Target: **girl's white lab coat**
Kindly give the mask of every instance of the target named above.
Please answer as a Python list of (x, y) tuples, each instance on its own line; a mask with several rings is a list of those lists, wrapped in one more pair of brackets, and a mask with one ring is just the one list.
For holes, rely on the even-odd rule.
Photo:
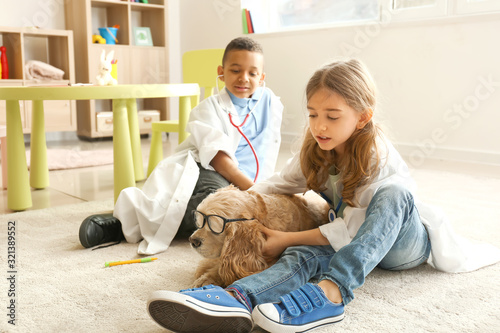
[[(356, 190), (355, 197), (359, 203), (356, 207), (347, 206), (343, 212), (343, 218), (337, 218), (333, 222), (321, 226), (320, 230), (336, 251), (350, 243), (364, 221), (367, 207), (376, 192), (381, 185), (393, 183), (402, 185), (409, 189), (414, 196), (416, 205), (422, 221), (428, 232), (431, 243), (431, 255), (428, 261), (435, 268), (442, 271), (455, 273), (471, 271), (500, 261), (500, 249), (488, 244), (475, 244), (455, 233), (442, 210), (420, 202), (415, 197), (416, 186), (410, 175), (407, 165), (390, 142), (384, 141), (381, 145), (381, 151), (380, 172), (371, 183)], [(280, 173), (275, 175), (264, 182), (255, 185), (250, 189), (265, 193), (303, 193), (306, 189), (306, 181), (300, 166), (299, 154), (297, 154)], [(329, 180), (325, 185), (328, 189), (324, 192), (329, 198), (333, 198), (333, 188), (337, 189), (337, 195), (341, 197), (342, 185), (338, 182), (332, 185)]]
[[(211, 96), (201, 102), (190, 114), (187, 130), (190, 134), (186, 140), (176, 149), (176, 153), (160, 162), (148, 178), (141, 190), (135, 187), (125, 188), (120, 194), (115, 205), (114, 216), (121, 221), (124, 234), (127, 241), (134, 243), (141, 241), (137, 253), (149, 255), (165, 251), (170, 244), (178, 229), (199, 176), (198, 161), (205, 169), (214, 170), (209, 164), (218, 151), (223, 151), (237, 163), (235, 153), (239, 143), (242, 138), (237, 129), (229, 123), (228, 110), (239, 119), (225, 87), (218, 96)], [(272, 97), (269, 109), (267, 110), (268, 128), (263, 131), (266, 137), (263, 143), (267, 147), (264, 158), (259, 159), (260, 169), (257, 181), (265, 179), (273, 174), (281, 142), (280, 133), (283, 106), (279, 98), (268, 89), (264, 88), (270, 91)]]

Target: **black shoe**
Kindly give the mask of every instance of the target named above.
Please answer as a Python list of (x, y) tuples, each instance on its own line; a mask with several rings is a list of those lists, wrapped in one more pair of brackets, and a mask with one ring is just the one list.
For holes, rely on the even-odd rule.
[(109, 242), (119, 242), (125, 239), (121, 227), (121, 222), (110, 213), (108, 214), (102, 214), (92, 215), (86, 218), (82, 223), (79, 230), (79, 236), (81, 244), (86, 248), (92, 247)]

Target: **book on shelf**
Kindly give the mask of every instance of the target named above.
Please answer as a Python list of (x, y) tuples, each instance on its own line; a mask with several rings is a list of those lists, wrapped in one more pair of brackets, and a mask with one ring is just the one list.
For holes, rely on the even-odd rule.
[(254, 33), (253, 25), (252, 20), (252, 18), (249, 10), (247, 8), (246, 12), (248, 28), (249, 33)]
[(246, 34), (251, 34), (255, 32), (254, 29), (252, 18), (251, 14), (249, 10), (245, 8), (246, 9), (242, 9), (242, 15), (243, 33)]
[(248, 26), (247, 22), (246, 9), (242, 9), (242, 24), (243, 32), (244, 34), (248, 34)]

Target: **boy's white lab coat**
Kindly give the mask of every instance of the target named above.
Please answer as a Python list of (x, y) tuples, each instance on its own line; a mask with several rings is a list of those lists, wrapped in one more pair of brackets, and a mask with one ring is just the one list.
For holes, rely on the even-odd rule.
[[(229, 123), (228, 111), (236, 115), (235, 119), (239, 119), (225, 87), (218, 96), (211, 96), (201, 102), (190, 114), (187, 130), (190, 134), (186, 140), (176, 149), (176, 153), (160, 162), (148, 178), (141, 190), (135, 187), (125, 188), (120, 194), (115, 205), (114, 216), (121, 221), (123, 231), (127, 241), (134, 243), (141, 241), (137, 253), (149, 255), (165, 251), (170, 244), (178, 229), (199, 176), (198, 161), (205, 169), (214, 170), (209, 164), (218, 151), (223, 151), (237, 163), (235, 155), (241, 136), (236, 128)], [(271, 93), (271, 103), (267, 112), (268, 122), (268, 128), (264, 130), (266, 136), (263, 144), (267, 147), (264, 158), (259, 159), (260, 169), (257, 181), (265, 179), (273, 174), (281, 142), (280, 131), (283, 107), (279, 98), (268, 89)]]
[[(432, 266), (439, 270), (452, 273), (471, 271), (500, 261), (500, 249), (488, 244), (475, 244), (454, 232), (447, 218), (442, 210), (414, 199), (421, 218), (428, 232), (431, 243), (431, 255), (428, 261)], [(380, 144), (381, 153), (380, 170), (372, 182), (356, 190), (355, 195), (356, 199), (359, 204), (354, 207), (347, 206), (343, 212), (343, 218), (337, 218), (331, 223), (320, 226), (321, 232), (329, 241), (335, 251), (350, 243), (365, 220), (366, 210), (372, 198), (380, 186), (391, 183), (401, 185), (410, 190), (415, 198), (416, 186), (405, 163), (399, 154), (388, 140)], [(303, 193), (306, 189), (306, 181), (300, 166), (299, 153), (286, 166), (282, 171), (265, 181), (255, 185), (250, 189), (264, 193)], [(324, 185), (328, 188), (323, 193), (333, 199), (333, 186), (329, 181)], [(340, 198), (342, 186), (339, 181), (334, 185)]]

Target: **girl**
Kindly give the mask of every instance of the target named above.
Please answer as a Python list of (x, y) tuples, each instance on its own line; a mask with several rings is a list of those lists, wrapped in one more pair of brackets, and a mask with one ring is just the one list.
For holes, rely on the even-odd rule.
[(237, 281), (226, 289), (214, 286), (185, 290), (178, 293), (163, 291), (154, 292), (148, 303), (149, 314), (161, 325), (175, 331), (216, 331), (225, 327), (233, 327), (233, 331), (249, 332), (254, 323), (271, 332), (301, 332), (341, 320), (344, 316), (344, 307), (354, 299), (353, 290), (363, 285), (366, 277), (375, 267), (390, 270), (401, 270), (413, 268), (427, 261), (432, 252), (431, 264), (438, 269), (451, 272), (472, 270), (500, 260), (499, 249), (489, 249), (494, 255), (480, 262), (474, 262), (477, 258), (467, 258), (459, 248), (459, 240), (450, 230), (440, 214), (414, 199), (415, 187), (405, 163), (372, 119), (375, 108), (375, 88), (372, 78), (362, 63), (356, 60), (345, 62), (336, 62), (319, 69), (311, 78), (306, 89), (309, 128), (299, 154), (291, 160), (280, 174), (252, 187), (253, 190), (269, 193), (302, 193), (311, 189), (322, 195), (331, 205), (330, 222), (317, 229), (300, 232), (280, 232), (266, 229), (267, 240), (264, 250), (270, 258), (282, 255), (277, 263), (265, 271)]

